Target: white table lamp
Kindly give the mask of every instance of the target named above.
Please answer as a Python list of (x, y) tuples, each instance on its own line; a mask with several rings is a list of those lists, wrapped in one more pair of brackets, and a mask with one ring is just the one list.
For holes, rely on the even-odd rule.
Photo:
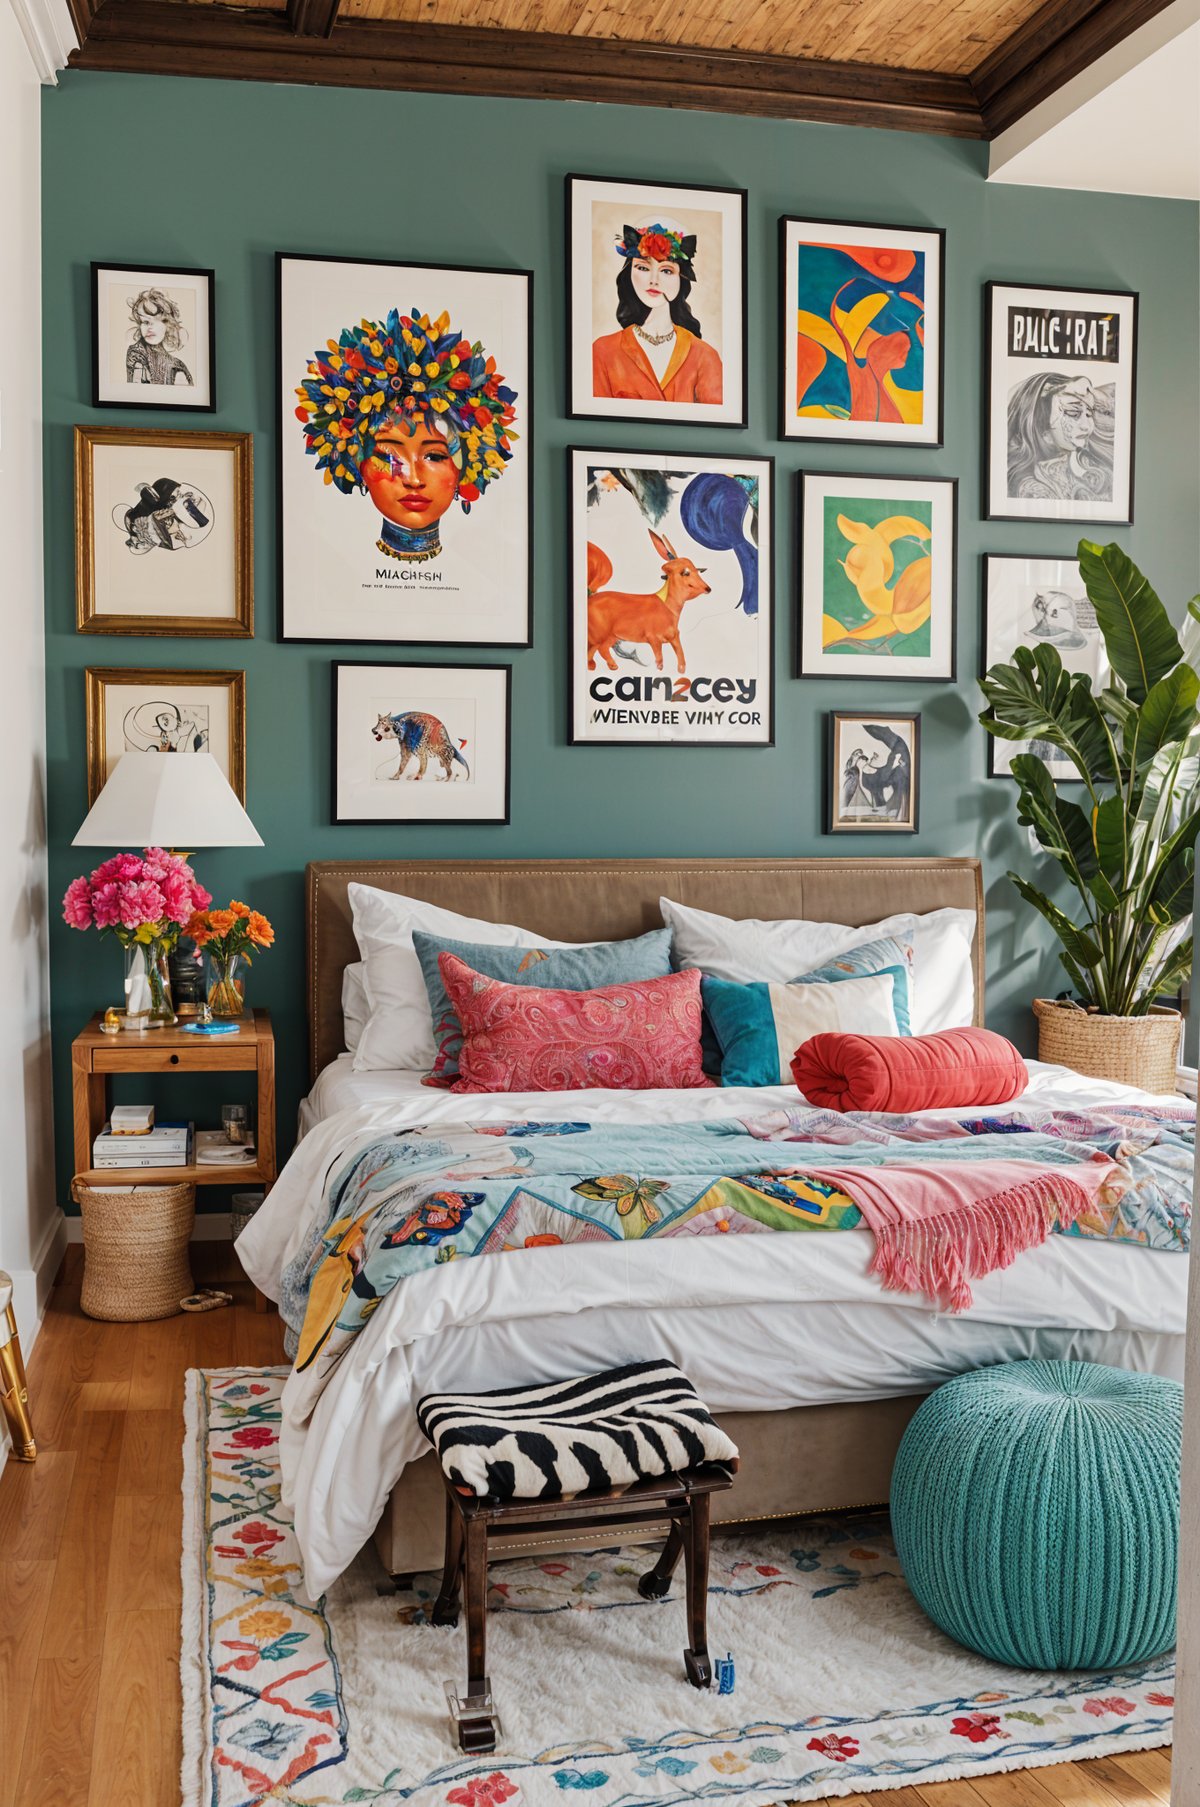
[(264, 844), (211, 752), (173, 753), (127, 752), (119, 760), (73, 840), (75, 846), (133, 847), (182, 845), (188, 848), (258, 846)]

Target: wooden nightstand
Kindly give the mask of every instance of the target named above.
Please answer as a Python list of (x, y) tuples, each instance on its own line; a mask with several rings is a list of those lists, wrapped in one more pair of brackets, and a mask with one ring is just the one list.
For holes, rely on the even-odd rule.
[[(273, 1032), (268, 1011), (257, 1009), (243, 1017), (238, 1034), (215, 1037), (186, 1033), (178, 1028), (109, 1035), (100, 1029), (98, 1014), (72, 1043), (74, 1146), (76, 1176), (89, 1183), (140, 1184), (191, 1181), (199, 1185), (260, 1185), (267, 1190), (276, 1179), (276, 1115)], [(194, 1164), (183, 1167), (92, 1169), (92, 1145), (109, 1115), (111, 1074), (183, 1074), (250, 1071), (257, 1075), (256, 1164)]]

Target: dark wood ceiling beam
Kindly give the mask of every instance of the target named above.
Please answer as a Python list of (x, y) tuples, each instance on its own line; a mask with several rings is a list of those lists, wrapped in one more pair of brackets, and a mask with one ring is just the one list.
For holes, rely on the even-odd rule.
[[(983, 130), (980, 110), (968, 78), (866, 65), (639, 44), (581, 37), (341, 18), (330, 41), (293, 26), (290, 15), (307, 1), (289, 0), (289, 13), (152, 0), (102, 0), (71, 66), (92, 69), (338, 85), (351, 87), (599, 101), (807, 120), (979, 138)], [(330, 0), (307, 0), (314, 10)]]
[(330, 37), (338, 16), (340, 0), (287, 0), (286, 14), (288, 23), (295, 34), (326, 39)]
[(970, 80), (984, 119), (984, 135), (991, 140), (1169, 5), (1172, 0), (1050, 0), (978, 67)]

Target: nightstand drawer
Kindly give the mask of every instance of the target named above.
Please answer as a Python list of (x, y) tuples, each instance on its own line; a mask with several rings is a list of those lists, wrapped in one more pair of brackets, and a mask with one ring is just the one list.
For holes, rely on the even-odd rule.
[(258, 1053), (253, 1045), (239, 1047), (201, 1042), (200, 1038), (185, 1050), (164, 1048), (155, 1049), (138, 1037), (138, 1046), (126, 1048), (119, 1046), (94, 1048), (91, 1058), (91, 1071), (98, 1073), (135, 1072), (139, 1073), (255, 1070)]

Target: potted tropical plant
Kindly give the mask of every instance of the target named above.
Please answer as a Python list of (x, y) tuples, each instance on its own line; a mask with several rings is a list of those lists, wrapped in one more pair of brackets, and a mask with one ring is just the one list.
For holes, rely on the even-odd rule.
[(988, 706), (979, 718), (989, 733), (1007, 740), (1045, 743), (1072, 765), (1085, 790), (1080, 803), (1060, 795), (1042, 757), (1025, 750), (1011, 760), (1018, 791), (1018, 819), (1061, 868), (1080, 901), (1073, 917), (1017, 872), (1008, 874), (1021, 896), (1049, 922), (1076, 999), (1035, 1001), (1041, 1058), (1156, 1091), (1173, 1091), (1180, 1028), (1179, 1014), (1156, 1004), (1190, 975), (1192, 960), (1191, 912), (1196, 838), (1200, 828), (1200, 596), (1188, 604), (1182, 639), (1147, 579), (1119, 547), (1082, 541), (1077, 549), (1081, 573), (1104, 640), (1112, 675), (1109, 685), (1094, 693), (1090, 676), (1069, 672), (1053, 645), (1018, 646), (1010, 663), (994, 665), (980, 682)]

